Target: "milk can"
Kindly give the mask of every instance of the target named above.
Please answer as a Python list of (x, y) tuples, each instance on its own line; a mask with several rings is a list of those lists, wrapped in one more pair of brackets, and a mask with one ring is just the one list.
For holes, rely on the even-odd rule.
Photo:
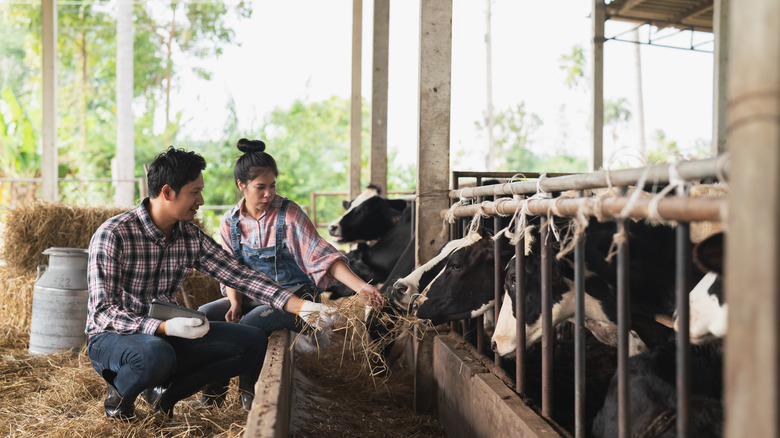
[(29, 350), (30, 354), (45, 354), (62, 352), (70, 350), (78, 351), (86, 341), (85, 329), (87, 313), (88, 292), (87, 281), (87, 269), (88, 253), (87, 249), (53, 247), (42, 252), (50, 257), (48, 265), (39, 265), (37, 278), (34, 287)]

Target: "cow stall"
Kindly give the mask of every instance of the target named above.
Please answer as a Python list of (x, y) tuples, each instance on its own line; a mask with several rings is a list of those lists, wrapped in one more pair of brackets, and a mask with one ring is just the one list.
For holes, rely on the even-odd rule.
[[(619, 240), (635, 226), (635, 220), (674, 224), (676, 244), (668, 280), (675, 283), (677, 315), (674, 353), (678, 359), (672, 370), (678, 384), (676, 390), (677, 405), (673, 412), (664, 412), (655, 421), (655, 426), (682, 436), (691, 436), (691, 362), (688, 332), (688, 294), (691, 282), (690, 227), (708, 223), (719, 224), (726, 214), (726, 196), (698, 197), (702, 181), (725, 181), (728, 174), (728, 157), (721, 156), (709, 159), (635, 169), (530, 179), (481, 187), (466, 188), (449, 192), (454, 206), (441, 214), (450, 224), (451, 238), (460, 237), (466, 226), (458, 223), (467, 219), (499, 222), (500, 217), (513, 219), (511, 226), (497, 230), (495, 266), (494, 319), (498, 320), (502, 291), (499, 285), (508, 261), (498, 256), (498, 242), (511, 239), (515, 254), (516, 272), (526, 272), (522, 230), (534, 216), (540, 232), (541, 291), (540, 349), (526, 348), (525, 294), (523, 281), (517, 281), (514, 295), (517, 334), (513, 367), (497, 353), (487, 353), (494, 360), (486, 359), (486, 336), (482, 332), (483, 322), (476, 323), (476, 341), (465, 358), (453, 359), (464, 354), (452, 346), (465, 345), (463, 329), (468, 324), (452, 323), (449, 334), (436, 337), (431, 343), (436, 409), (448, 435), (461, 436), (457, 431), (466, 431), (473, 436), (488, 436), (509, 431), (508, 426), (485, 414), (484, 405), (495, 406), (487, 400), (523, 400), (530, 403), (524, 409), (510, 408), (523, 423), (543, 426), (529, 426), (536, 434), (557, 433), (562, 435), (591, 436), (592, 417), (586, 420), (586, 404), (593, 404), (586, 391), (588, 378), (594, 377), (591, 370), (586, 374), (586, 340), (589, 336), (585, 314), (586, 296), (584, 252), (587, 238), (567, 240), (573, 255), (574, 312), (570, 345), (573, 351), (562, 354), (561, 344), (568, 342), (553, 326), (553, 310), (550, 267), (553, 259), (552, 242), (562, 237), (554, 235), (556, 218), (575, 218), (594, 217), (614, 224), (615, 231), (609, 233), (616, 270), (616, 318), (615, 349), (616, 412), (615, 425), (619, 436), (631, 436), (629, 355), (632, 339), (630, 301), (630, 247), (628, 239)], [(557, 357), (572, 358), (574, 411), (567, 415), (574, 420), (567, 429), (555, 420), (563, 416), (555, 406)], [(537, 398), (528, 400), (527, 374), (535, 367), (540, 368), (541, 380)], [(493, 374), (511, 394), (496, 396), (495, 385), (483, 383), (486, 373)], [(453, 389), (458, 378), (473, 387), (469, 390)], [(599, 342), (590, 342), (587, 348), (605, 350)], [(529, 363), (529, 354), (540, 360), (540, 365)], [(463, 368), (468, 368), (471, 378), (464, 378)], [(604, 351), (595, 359), (603, 362)], [(418, 363), (416, 370), (429, 368)], [(602, 194), (585, 196), (586, 191)], [(532, 412), (539, 417), (528, 419)], [(722, 387), (719, 380), (712, 385)]]

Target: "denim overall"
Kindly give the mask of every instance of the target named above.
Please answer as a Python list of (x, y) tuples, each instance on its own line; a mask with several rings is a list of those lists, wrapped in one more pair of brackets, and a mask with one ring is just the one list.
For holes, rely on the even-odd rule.
[[(284, 244), (285, 228), (285, 215), (288, 203), (286, 198), (282, 203), (276, 225), (275, 246), (256, 249), (241, 246), (239, 223), (238, 216), (229, 218), (231, 245), (235, 256), (243, 264), (253, 269), (263, 272), (287, 289), (291, 289), (295, 286), (303, 285), (295, 295), (305, 299), (314, 300), (316, 295), (316, 289), (311, 279), (300, 269), (292, 255)], [(284, 328), (299, 332), (303, 329), (303, 322), (293, 314), (280, 310), (250, 299), (245, 296), (242, 301), (242, 311), (243, 317), (239, 323), (262, 329), (270, 336), (271, 332), (277, 329)], [(198, 310), (205, 312), (209, 320), (218, 321), (224, 321), (225, 316), (231, 305), (226, 298), (206, 304)]]

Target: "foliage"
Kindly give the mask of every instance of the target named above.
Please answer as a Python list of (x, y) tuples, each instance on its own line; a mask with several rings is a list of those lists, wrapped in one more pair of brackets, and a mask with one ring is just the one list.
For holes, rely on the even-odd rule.
[(649, 165), (675, 162), (681, 160), (701, 159), (711, 156), (711, 143), (703, 140), (698, 140), (693, 147), (688, 150), (683, 150), (676, 141), (669, 139), (663, 130), (655, 130), (652, 141), (654, 148), (648, 152), (647, 156)]
[(581, 45), (574, 45), (570, 53), (561, 56), (560, 61), (559, 68), (566, 73), (565, 84), (571, 89), (579, 89), (584, 88), (587, 86), (585, 82), (585, 72), (586, 62), (585, 53)]
[[(57, 73), (59, 178), (106, 178), (111, 176), (112, 161), (116, 153), (116, 107), (115, 94), (116, 72), (116, 22), (113, 9), (101, 1), (86, 0), (81, 2), (68, 2), (58, 5), (58, 58)], [(238, 18), (250, 17), (252, 11), (242, 2), (226, 5), (220, 2), (209, 3), (170, 1), (140, 2), (134, 5), (134, 107), (143, 109), (135, 120), (136, 176), (144, 176), (142, 166), (167, 145), (173, 143), (179, 130), (180, 114), (169, 115), (171, 90), (177, 81), (178, 69), (173, 56), (217, 57), (226, 43), (231, 45), (234, 34), (226, 18), (231, 14)], [(4, 39), (0, 51), (0, 90), (4, 90), (0, 96), (1, 133), (0, 146), (4, 157), (15, 157), (14, 153), (6, 154), (6, 149), (36, 152), (32, 160), (26, 160), (24, 154), (15, 164), (23, 170), (11, 173), (10, 164), (3, 160), (0, 175), (32, 175), (40, 166), (36, 150), (40, 142), (41, 63), (40, 4), (31, 3), (0, 4), (0, 37)], [(61, 183), (61, 200), (68, 202), (96, 204), (112, 198), (113, 186), (77, 183)], [(155, 132), (154, 123), (163, 108), (166, 122), (162, 132)], [(198, 72), (206, 78), (209, 72), (201, 67)], [(14, 106), (24, 108), (22, 112), (13, 110)]]

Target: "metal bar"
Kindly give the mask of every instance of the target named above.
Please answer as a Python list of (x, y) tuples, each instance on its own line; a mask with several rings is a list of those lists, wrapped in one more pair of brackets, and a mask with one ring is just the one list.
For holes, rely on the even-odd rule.
[[(502, 287), (503, 265), (501, 261), (500, 251), (501, 239), (494, 240), (494, 322), (498, 321), (501, 304), (502, 293)], [(496, 215), (493, 219), (494, 229), (496, 232), (500, 227), (500, 218)], [(501, 366), (501, 356), (496, 352), (494, 355), (494, 361), (497, 366)]]
[(575, 361), (574, 370), (575, 374), (574, 378), (575, 384), (575, 438), (584, 438), (586, 434), (585, 405), (585, 393), (586, 389), (585, 384), (585, 333), (584, 329), (585, 309), (584, 266), (585, 266), (584, 253), (584, 248), (586, 236), (584, 235), (575, 243), (574, 256), (575, 311), (575, 335), (574, 339), (575, 347)]
[(551, 278), (552, 262), (551, 245), (548, 234), (548, 219), (544, 216), (541, 221), (541, 257), (542, 261), (541, 272), (541, 283), (542, 331), (542, 415), (548, 417), (552, 417), (553, 399), (553, 336), (551, 303), (552, 299), (551, 294)]
[[(630, 322), (629, 250), (628, 241), (622, 243), (618, 249), (617, 260), (617, 291), (618, 347), (618, 429), (620, 438), (627, 438), (631, 436), (630, 417), (628, 351), (628, 342)], [(617, 234), (628, 233), (626, 219), (617, 221)]]
[(677, 323), (677, 362), (676, 367), (677, 397), (677, 417), (676, 422), (678, 438), (688, 438), (689, 434), (689, 415), (691, 391), (691, 384), (689, 324), (689, 281), (691, 273), (691, 260), (690, 225), (686, 223), (679, 223), (676, 229), (676, 275), (677, 283), (676, 292), (677, 312), (678, 316)]
[[(626, 186), (633, 185), (647, 172), (646, 180), (650, 183), (668, 183), (670, 163), (642, 168), (607, 171), (598, 171), (589, 173), (546, 178), (541, 181), (524, 181), (478, 187), (471, 187), (450, 191), (449, 196), (454, 199), (469, 198), (475, 198), (479, 196), (498, 195), (534, 194), (540, 189), (545, 192), (560, 192), (568, 190), (601, 188), (612, 186)], [(677, 171), (681, 179), (690, 180), (719, 176), (728, 179), (729, 175), (729, 159), (719, 156), (708, 159), (685, 161), (676, 164)]]
[[(461, 225), (462, 220), (459, 219), (450, 224), (449, 229), (449, 234), (450, 240), (458, 239), (461, 235), (460, 231)], [(456, 172), (452, 172), (452, 186), (455, 190), (459, 188), (459, 178)], [(450, 332), (456, 333), (456, 321), (451, 321), (449, 325), (450, 327)], [(457, 201), (450, 199), (450, 207)]]
[(651, 46), (655, 47), (675, 49), (681, 50), (692, 51), (702, 53), (714, 53), (714, 50), (699, 49), (698, 47), (709, 43), (713, 43), (713, 40), (706, 41), (689, 46), (685, 47), (669, 45), (665, 44), (657, 44), (654, 42), (645, 42), (628, 40), (616, 38), (607, 38), (607, 40), (619, 42)]
[[(595, 198), (572, 198), (517, 200), (506, 201), (500, 204), (489, 202), (476, 205), (459, 206), (451, 212), (456, 217), (471, 217), (481, 208), (487, 215), (504, 214), (514, 214), (523, 202), (527, 202), (529, 214), (538, 215), (545, 215), (553, 210), (557, 214), (571, 217), (575, 216), (579, 208), (586, 204), (591, 209), (598, 206), (603, 215), (617, 217), (629, 202), (629, 198), (624, 196), (604, 198), (598, 201), (598, 205), (593, 205)], [(727, 198), (663, 198), (658, 202), (657, 211), (660, 216), (667, 220), (694, 221), (717, 221), (726, 218)], [(627, 215), (636, 218), (648, 218), (651, 199), (647, 198), (641, 198), (634, 201)], [(448, 210), (443, 210), (440, 214), (443, 218)]]
[(515, 263), (516, 275), (515, 298), (516, 332), (517, 332), (516, 345), (516, 391), (519, 393), (525, 393), (526, 346), (525, 321), (525, 256), (524, 252), (525, 240), (523, 235), (515, 245)]

